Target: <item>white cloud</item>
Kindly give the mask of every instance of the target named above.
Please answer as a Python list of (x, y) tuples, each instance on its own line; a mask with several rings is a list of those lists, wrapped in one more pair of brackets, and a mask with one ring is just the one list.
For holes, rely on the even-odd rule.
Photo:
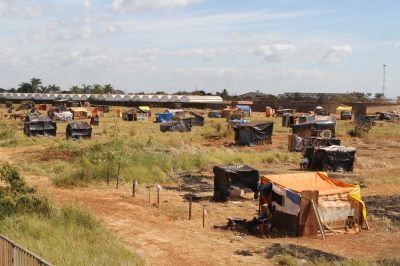
[(259, 56), (263, 56), (262, 62), (276, 62), (281, 61), (284, 57), (288, 57), (293, 54), (300, 49), (300, 48), (295, 45), (291, 44), (277, 43), (270, 43), (274, 41), (274, 40), (270, 41), (266, 42), (268, 43), (258, 45), (254, 45), (246, 48), (247, 52), (252, 55)]
[(7, 7), (7, 3), (3, 2), (5, 1), (0, 1), (0, 16), (2, 16), (4, 11), (5, 11)]
[(86, 8), (90, 8), (91, 6), (91, 4), (89, 0), (85, 0), (84, 3), (84, 7)]
[(107, 35), (114, 34), (120, 32), (121, 32), (121, 27), (118, 25), (109, 25), (109, 26), (101, 31), (100, 32), (98, 35), (101, 37), (103, 37)]
[(91, 28), (87, 26), (82, 26), (84, 27), (81, 27), (76, 31), (74, 35), (74, 39), (88, 39), (92, 37), (92, 30)]
[(28, 33), (26, 37), (27, 40), (33, 42), (42, 42), (47, 41), (48, 38), (46, 33), (44, 30), (35, 28), (31, 28)]
[(172, 52), (168, 55), (178, 57), (203, 57), (203, 61), (210, 61), (217, 58), (222, 55), (229, 54), (234, 52), (234, 49), (230, 48), (209, 48), (200, 47), (188, 50), (183, 50)]
[(396, 43), (393, 48), (396, 49), (394, 50), (400, 49), (400, 43)]
[(352, 52), (352, 48), (348, 45), (343, 45), (345, 46), (335, 46), (331, 47), (329, 51), (320, 59), (320, 62), (329, 63), (339, 63), (344, 61), (349, 57)]
[(225, 35), (226, 39), (231, 40), (229, 39), (233, 39), (248, 38), (252, 36), (250, 34), (236, 31), (230, 33)]
[(145, 11), (163, 10), (167, 10), (172, 9), (176, 7), (182, 7), (194, 3), (202, 2), (204, 0), (113, 0), (112, 5), (112, 10), (117, 12), (134, 13)]

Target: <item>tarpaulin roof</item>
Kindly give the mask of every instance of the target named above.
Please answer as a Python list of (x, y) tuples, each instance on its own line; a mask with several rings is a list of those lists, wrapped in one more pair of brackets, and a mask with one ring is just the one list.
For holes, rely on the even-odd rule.
[(235, 141), (239, 141), (240, 137), (241, 137), (240, 134), (245, 132), (242, 132), (243, 129), (249, 129), (249, 141), (253, 142), (270, 138), (272, 137), (273, 127), (273, 123), (268, 121), (254, 121), (250, 122), (236, 125), (233, 127), (235, 132)]
[(236, 105), (236, 108), (239, 108), (245, 111), (249, 110), (252, 108), (248, 105)]
[(352, 147), (347, 147), (341, 146), (333, 145), (328, 147), (306, 148), (306, 157), (308, 158), (309, 162), (307, 166), (308, 170), (326, 171), (341, 172), (349, 172), (353, 171), (354, 162), (355, 158), (356, 148)]
[(44, 122), (53, 121), (47, 116), (30, 115), (26, 115), (28, 116), (25, 116), (25, 122), (40, 122), (38, 121)]
[(82, 107), (70, 107), (69, 110), (72, 110), (74, 112), (88, 112), (88, 111), (86, 108)]
[(327, 129), (333, 129), (335, 126), (334, 122), (326, 120), (319, 120), (315, 121), (312, 121), (306, 122), (299, 124), (294, 124), (291, 126), (293, 131), (293, 134), (295, 134), (302, 130), (307, 129), (315, 130), (319, 131)]
[(213, 166), (214, 178), (214, 200), (219, 201), (225, 201), (229, 199), (231, 189), (243, 189), (248, 187), (255, 193), (253, 198), (257, 199), (259, 191), (258, 190), (258, 183), (260, 178), (258, 170), (255, 169), (247, 165), (241, 165), (237, 166)]
[(70, 137), (74, 140), (78, 140), (76, 139), (83, 138), (90, 139), (92, 134), (92, 129), (90, 125), (85, 122), (77, 122), (75, 123), (69, 123), (66, 128), (66, 138), (69, 139)]
[(178, 121), (170, 121), (160, 124), (160, 131), (164, 132), (169, 131), (177, 131), (182, 132), (191, 131), (191, 125), (189, 124)]
[(354, 190), (356, 187), (355, 185), (347, 184), (328, 177), (328, 175), (324, 172), (302, 172), (304, 173), (274, 175), (262, 176), (261, 179), (262, 183), (266, 184), (270, 181), (281, 186), (289, 189), (296, 193), (300, 193), (305, 190), (318, 190), (320, 195), (330, 195), (340, 193), (348, 193)]

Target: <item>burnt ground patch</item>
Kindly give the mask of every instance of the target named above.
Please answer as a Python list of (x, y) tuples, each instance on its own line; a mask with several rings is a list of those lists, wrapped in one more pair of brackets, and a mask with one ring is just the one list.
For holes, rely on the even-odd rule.
[(248, 256), (252, 256), (253, 254), (264, 255), (268, 259), (272, 259), (279, 255), (289, 255), (295, 258), (299, 259), (303, 259), (315, 263), (319, 261), (325, 261), (330, 263), (340, 261), (345, 261), (345, 258), (334, 254), (328, 253), (323, 251), (302, 246), (293, 244), (283, 245), (276, 243), (271, 246), (264, 249), (253, 252), (250, 251), (240, 250), (234, 252), (235, 255)]
[(362, 197), (362, 199), (366, 205), (367, 213), (371, 214), (377, 217), (385, 217), (391, 220), (394, 226), (400, 225), (400, 195), (392, 195), (390, 196), (368, 196)]

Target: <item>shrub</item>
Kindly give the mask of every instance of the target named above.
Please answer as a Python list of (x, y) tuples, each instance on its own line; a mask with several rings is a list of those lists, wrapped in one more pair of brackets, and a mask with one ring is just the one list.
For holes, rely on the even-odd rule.
[(356, 137), (361, 138), (367, 136), (369, 133), (369, 131), (372, 127), (370, 123), (360, 122), (359, 122), (355, 124), (354, 129), (348, 131), (348, 134), (352, 137)]

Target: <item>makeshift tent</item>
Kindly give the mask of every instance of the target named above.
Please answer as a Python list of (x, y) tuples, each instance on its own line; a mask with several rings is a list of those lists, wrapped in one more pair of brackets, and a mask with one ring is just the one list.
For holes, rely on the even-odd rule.
[(66, 128), (66, 138), (68, 139), (72, 138), (73, 140), (84, 139), (91, 139), (92, 132), (92, 128), (85, 122), (77, 122), (73, 123), (69, 123)]
[[(359, 186), (343, 183), (331, 178), (324, 172), (304, 172), (296, 174), (268, 175), (261, 177), (260, 192), (260, 205), (267, 203), (272, 207), (272, 226), (283, 232), (291, 236), (316, 236), (318, 227), (317, 216), (320, 218), (324, 231), (329, 230), (335, 232), (345, 232), (347, 223), (350, 219), (357, 222), (361, 226), (366, 218), (366, 209), (364, 204), (361, 199), (360, 190)], [(315, 201), (315, 206), (318, 213), (314, 213), (311, 200)]]
[(340, 145), (341, 141), (340, 139), (336, 138), (331, 138), (313, 137), (309, 137), (303, 138), (294, 134), (290, 135), (289, 136), (289, 143), (288, 145), (289, 151), (304, 151), (309, 147), (318, 147), (322, 146), (323, 147), (335, 145)]
[(341, 112), (346, 110), (347, 111), (352, 111), (352, 107), (350, 106), (340, 105), (342, 106), (337, 107), (336, 110), (336, 116), (340, 117)]
[(203, 126), (204, 124), (204, 117), (193, 112), (190, 112), (191, 117), (186, 118), (182, 118), (182, 120), (181, 121), (192, 125), (193, 126)]
[(319, 120), (315, 121), (310, 121), (299, 124), (295, 124), (291, 125), (293, 134), (303, 137), (319, 136), (321, 137), (330, 138), (335, 137), (335, 125), (332, 121), (324, 120)]
[(147, 111), (139, 108), (134, 107), (134, 108), (129, 109), (122, 113), (122, 119), (125, 121), (147, 121), (148, 117)]
[(372, 115), (367, 115), (355, 114), (354, 117), (354, 122), (358, 123), (360, 122), (369, 123), (373, 126), (377, 125), (376, 124), (376, 116)]
[(71, 112), (67, 111), (63, 112), (54, 112), (55, 121), (56, 120), (61, 121), (72, 120), (73, 118), (73, 114)]
[(104, 116), (104, 111), (102, 107), (98, 106), (99, 107), (95, 107), (91, 112), (91, 115), (92, 117), (97, 115), (100, 116)]
[(332, 146), (324, 147), (306, 148), (306, 157), (308, 158), (309, 162), (307, 166), (307, 170), (325, 171), (342, 172), (349, 172), (353, 171), (354, 164), (355, 160), (356, 148), (352, 147), (347, 147), (334, 145)]
[(85, 107), (72, 107), (68, 110), (73, 114), (73, 120), (80, 119), (86, 119), (92, 116), (90, 114)]
[(53, 121), (47, 116), (38, 116), (28, 115), (25, 117), (24, 128), (24, 134), (30, 137), (37, 136), (37, 135), (48, 136), (56, 136), (57, 124)]
[(173, 116), (173, 114), (171, 113), (156, 113), (156, 122), (161, 123), (168, 122), (166, 121), (171, 121)]
[(255, 146), (265, 144), (271, 144), (272, 142), (273, 122), (263, 121), (254, 121), (252, 122), (234, 125), (233, 128), (235, 132), (235, 142), (241, 145)]
[(250, 188), (254, 193), (254, 199), (258, 199), (259, 193), (258, 185), (260, 178), (258, 170), (254, 169), (247, 165), (242, 165), (238, 166), (213, 166), (214, 178), (214, 195), (213, 197), (215, 201), (223, 202), (229, 200), (232, 190), (237, 189), (241, 189)]
[(170, 121), (160, 124), (160, 131), (164, 132), (169, 131), (175, 131), (184, 132), (191, 131), (191, 125), (183, 122), (177, 121)]
[(251, 116), (251, 107), (248, 105), (236, 105), (236, 108), (238, 108), (242, 110), (243, 110), (244, 114), (244, 116)]

